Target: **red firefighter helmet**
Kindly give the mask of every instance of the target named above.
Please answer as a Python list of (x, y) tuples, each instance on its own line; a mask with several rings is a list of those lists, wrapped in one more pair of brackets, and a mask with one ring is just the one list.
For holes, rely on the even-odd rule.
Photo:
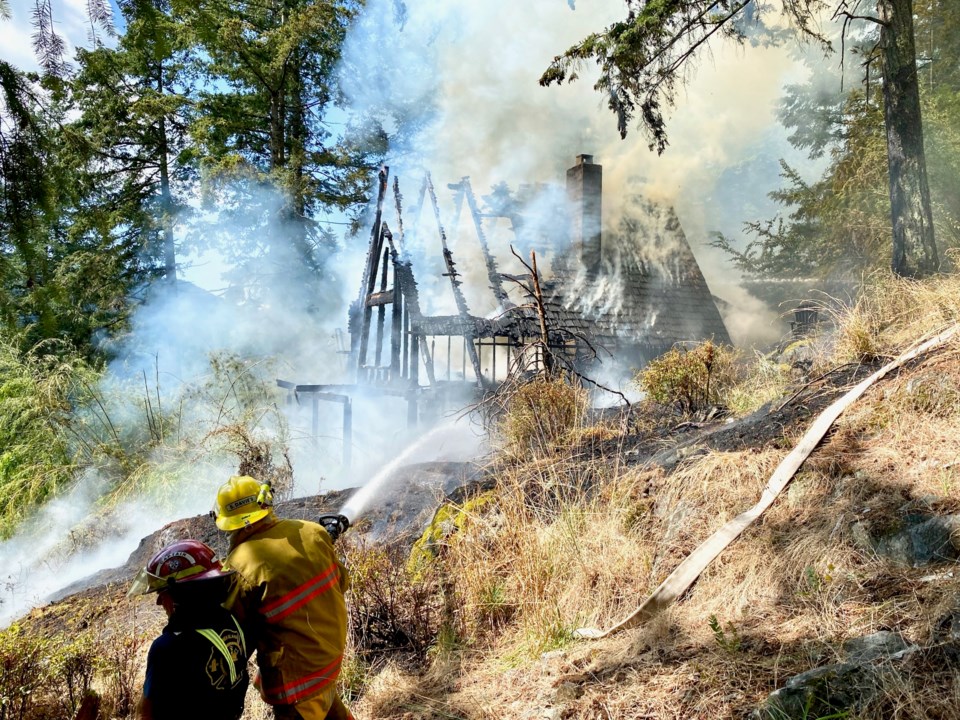
[(176, 583), (191, 582), (222, 577), (230, 572), (223, 570), (221, 564), (212, 548), (200, 541), (192, 539), (186, 539), (168, 545), (153, 556), (146, 566), (137, 575), (127, 595), (137, 595), (161, 591)]

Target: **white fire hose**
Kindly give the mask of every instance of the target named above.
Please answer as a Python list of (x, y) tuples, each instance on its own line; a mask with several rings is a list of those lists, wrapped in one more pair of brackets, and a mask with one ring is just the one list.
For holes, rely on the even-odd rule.
[(889, 373), (915, 358), (945, 343), (960, 331), (960, 325), (954, 325), (917, 344), (861, 382), (825, 409), (817, 418), (794, 449), (783, 459), (769, 479), (760, 499), (754, 506), (737, 516), (715, 532), (686, 558), (631, 615), (605, 631), (593, 628), (580, 628), (575, 633), (578, 637), (594, 639), (605, 637), (636, 626), (653, 618), (669, 606), (688, 589), (710, 563), (768, 508), (787, 485), (839, 416), (864, 394), (866, 390)]

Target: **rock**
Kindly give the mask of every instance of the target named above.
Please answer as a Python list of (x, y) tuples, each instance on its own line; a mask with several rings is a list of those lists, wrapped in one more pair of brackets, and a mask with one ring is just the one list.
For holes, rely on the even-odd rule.
[(851, 536), (855, 544), (862, 549), (871, 550), (894, 563), (911, 567), (920, 567), (936, 563), (953, 562), (960, 558), (960, 545), (955, 537), (960, 533), (960, 515), (933, 516), (918, 514), (903, 517), (903, 527), (887, 535), (876, 537), (870, 533), (867, 523), (862, 520), (851, 525)]
[(583, 689), (577, 684), (570, 682), (563, 682), (557, 688), (555, 694), (555, 702), (559, 704), (564, 704), (577, 699), (583, 694)]
[(754, 714), (754, 718), (766, 720), (804, 720), (839, 713), (860, 707), (875, 696), (880, 686), (881, 672), (872, 665), (851, 662), (835, 664), (809, 670), (787, 680), (785, 687), (775, 691), (768, 697), (765, 707)]
[(669, 543), (677, 538), (686, 529), (688, 518), (692, 516), (696, 509), (694, 504), (680, 499), (673, 507), (656, 505), (653, 514), (663, 519), (663, 523), (665, 527), (663, 538), (663, 543)]
[(751, 715), (756, 720), (802, 720), (848, 712), (862, 707), (879, 693), (887, 677), (895, 673), (903, 660), (918, 651), (918, 647), (909, 643), (897, 632), (881, 631), (866, 636), (849, 640), (844, 645), (845, 662), (815, 668), (788, 679), (784, 687), (773, 692), (768, 698), (764, 706)]
[(810, 338), (804, 338), (792, 342), (784, 348), (777, 359), (778, 363), (792, 367), (807, 369), (814, 363), (818, 355), (818, 349)]
[(868, 662), (881, 657), (890, 657), (912, 646), (898, 633), (887, 631), (880, 631), (869, 635), (852, 639), (843, 644), (843, 648), (847, 661), (861, 663)]
[(877, 552), (901, 564), (917, 567), (937, 562), (949, 562), (957, 559), (960, 555), (953, 539), (954, 534), (960, 526), (960, 515), (932, 517), (921, 521), (916, 516), (907, 519), (907, 527), (892, 536), (880, 539), (877, 545)]

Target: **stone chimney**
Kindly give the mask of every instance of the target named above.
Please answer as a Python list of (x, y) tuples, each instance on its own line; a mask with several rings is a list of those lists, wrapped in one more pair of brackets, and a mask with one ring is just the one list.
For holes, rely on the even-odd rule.
[(571, 231), (572, 244), (575, 252), (579, 252), (580, 259), (589, 276), (595, 276), (599, 270), (601, 262), (601, 219), (602, 165), (594, 164), (592, 155), (581, 154), (576, 157), (576, 165), (567, 170), (566, 177), (568, 198), (572, 209), (573, 220)]

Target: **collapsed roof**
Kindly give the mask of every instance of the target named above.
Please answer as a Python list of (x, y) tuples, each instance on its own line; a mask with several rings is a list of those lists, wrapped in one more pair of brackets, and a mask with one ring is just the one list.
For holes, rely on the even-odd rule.
[[(567, 172), (567, 203), (551, 225), (560, 232), (553, 240), (551, 268), (540, 280), (550, 347), (561, 350), (588, 373), (592, 363), (616, 361), (628, 371), (640, 367), (676, 344), (710, 339), (729, 344), (729, 335), (673, 209), (638, 196), (623, 198), (623, 214), (614, 232), (602, 232), (602, 167), (582, 154)], [(487, 200), (487, 212), (481, 212), (467, 177), (452, 185), (457, 218), (465, 203), (469, 209), (489, 285), (490, 301), (497, 309), (490, 318), (471, 314), (462, 287), (464, 280), (452, 253), (431, 179), (426, 177), (413, 215), (417, 216), (428, 195), (433, 209), (444, 272), (457, 313), (431, 316), (422, 309), (412, 260), (404, 245), (400, 197), (396, 181), (398, 239), (382, 219), (389, 169), (381, 169), (379, 199), (359, 296), (350, 310), (350, 366), (356, 373), (356, 383), (413, 390), (454, 382), (485, 388), (497, 384), (514, 371), (521, 351), (542, 332), (539, 315), (525, 297), (509, 292), (511, 284), (530, 289), (531, 272), (519, 276), (503, 273), (488, 241), (486, 228), (492, 218), (510, 218), (514, 242), (523, 240), (525, 202), (498, 188)], [(511, 265), (521, 268), (520, 256)]]

